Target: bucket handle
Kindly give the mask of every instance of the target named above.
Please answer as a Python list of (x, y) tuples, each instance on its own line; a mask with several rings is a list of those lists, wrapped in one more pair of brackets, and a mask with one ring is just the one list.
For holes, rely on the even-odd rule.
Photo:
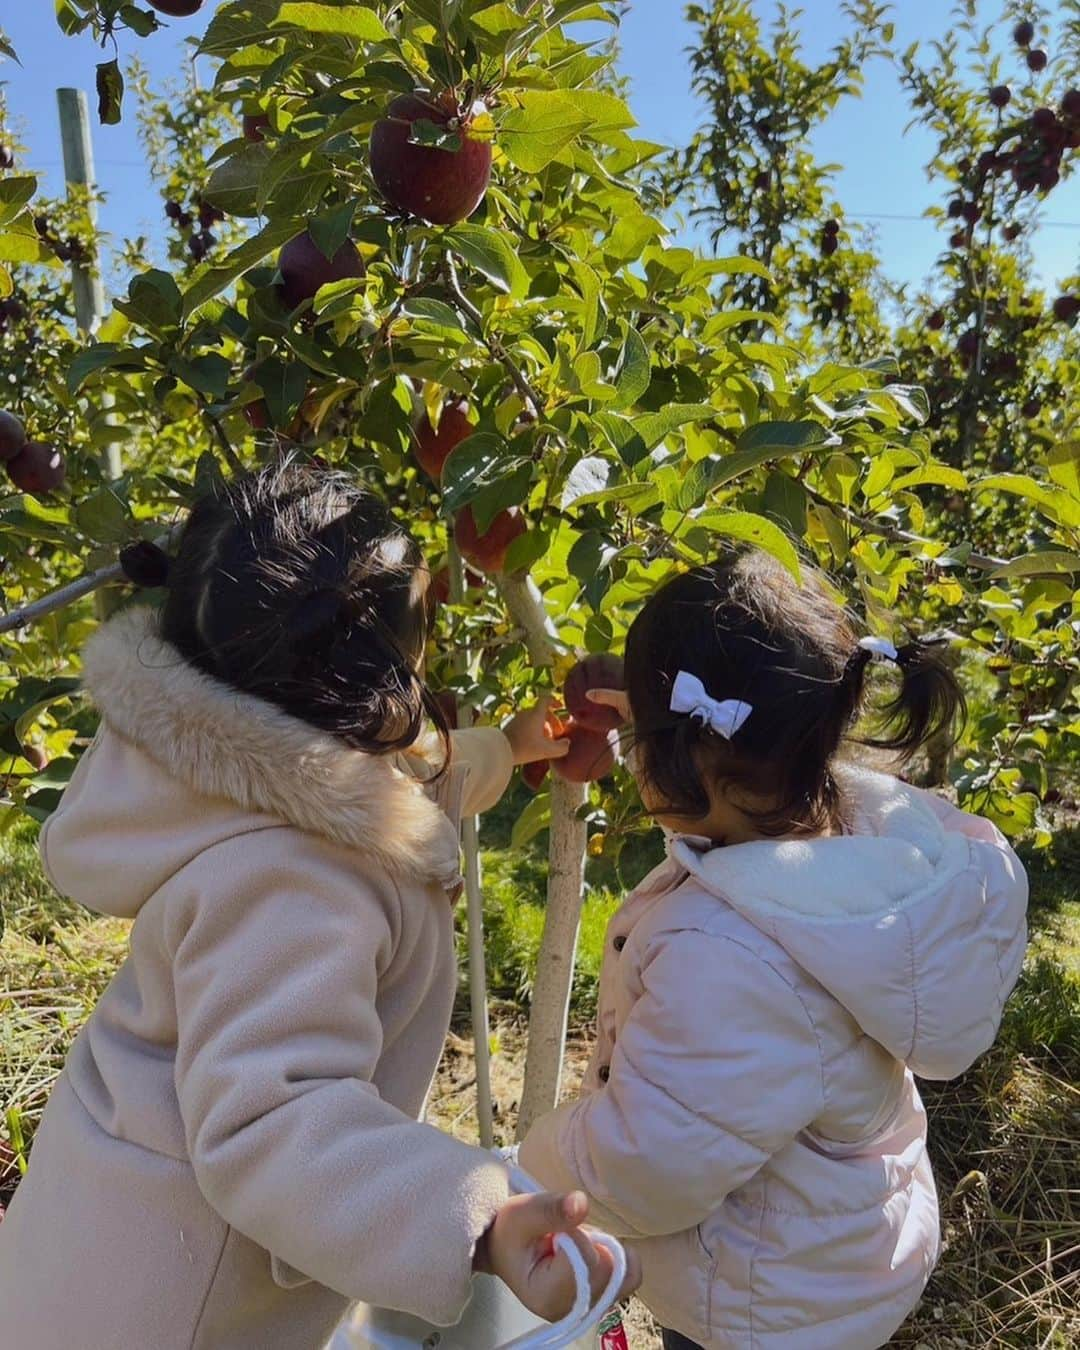
[[(614, 1305), (626, 1276), (627, 1260), (624, 1248), (614, 1237), (591, 1229), (588, 1236), (594, 1244), (608, 1251), (612, 1258), (612, 1273), (607, 1285), (595, 1304), (591, 1304), (591, 1286), (584, 1258), (576, 1245), (568, 1235), (560, 1234), (555, 1237), (555, 1246), (566, 1255), (575, 1277), (576, 1291), (574, 1304), (569, 1314), (558, 1322), (546, 1325), (513, 1340), (501, 1350), (562, 1350), (598, 1324)], [(541, 1193), (542, 1188), (516, 1165), (510, 1167), (511, 1184), (516, 1193), (531, 1194)]]

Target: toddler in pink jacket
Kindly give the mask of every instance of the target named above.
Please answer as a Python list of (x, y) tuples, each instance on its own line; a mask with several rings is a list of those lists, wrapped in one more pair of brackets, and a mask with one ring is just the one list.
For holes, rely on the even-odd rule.
[(816, 575), (805, 568), (801, 585), (769, 557), (748, 550), (678, 576), (649, 599), (627, 636), (625, 694), (600, 693), (632, 723), (632, 764), (644, 805), (668, 832), (667, 859), (633, 892), (611, 922), (601, 979), (598, 1042), (581, 1097), (539, 1121), (523, 1142), (520, 1161), (545, 1186), (585, 1190), (596, 1223), (633, 1241), (645, 1269), (641, 1296), (664, 1326), (668, 1350), (873, 1350), (887, 1341), (918, 1301), (939, 1253), (938, 1206), (926, 1145), (926, 1119), (913, 1075), (942, 1081), (963, 1073), (991, 1044), (1024, 956), (1027, 886), (1021, 865), (996, 828), (896, 779), (843, 762), (839, 751), (865, 707), (870, 662), (890, 664), (896, 677), (874, 744), (906, 756), (953, 723), (964, 701), (934, 642), (861, 638)]

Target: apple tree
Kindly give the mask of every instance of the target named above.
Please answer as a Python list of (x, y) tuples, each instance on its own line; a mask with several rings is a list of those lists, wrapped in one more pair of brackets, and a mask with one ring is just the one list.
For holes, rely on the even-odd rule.
[[(1003, 560), (957, 549), (937, 531), (929, 496), (962, 471), (937, 459), (926, 398), (888, 353), (881, 322), (859, 296), (863, 335), (827, 358), (811, 319), (786, 300), (787, 247), (705, 258), (670, 241), (657, 146), (641, 140), (612, 71), (616, 3), (588, 0), (418, 0), (407, 5), (234, 0), (207, 6), (199, 50), (215, 69), (206, 98), (224, 138), (214, 149), (200, 199), (225, 216), (203, 258), (172, 250), (168, 268), (135, 268), (103, 329), (67, 355), (63, 387), (54, 391), (76, 444), (100, 407), (125, 445), (123, 479), (104, 485), (91, 457), (71, 456), (64, 488), (0, 497), (0, 527), (17, 563), (0, 624), (0, 667), (10, 730), (24, 737), (37, 714), (38, 681), (77, 666), (77, 642), (94, 618), (86, 598), (65, 609), (18, 560), (28, 516), (49, 515), (54, 534), (35, 543), (55, 582), (100, 565), (124, 543), (161, 535), (215, 479), (290, 453), (348, 470), (375, 484), (410, 521), (446, 594), (431, 655), (433, 676), (457, 696), (462, 717), (495, 718), (539, 689), (564, 681), (574, 756), (543, 780), (514, 832), (517, 843), (549, 830), (549, 921), (534, 994), (524, 1125), (555, 1098), (586, 848), (616, 852), (638, 822), (625, 772), (613, 765), (612, 728), (581, 715), (579, 659), (619, 653), (636, 606), (672, 569), (706, 559), (732, 540), (762, 546), (796, 574), (803, 556), (828, 564), (882, 632), (927, 603), (939, 606), (977, 644), (971, 609), (999, 590), (1009, 604), (1029, 586), (1059, 585), (1077, 560), (1075, 483), (1031, 478), (1040, 501), (1055, 504), (1047, 551), (1022, 559), (1031, 576), (1017, 581)], [(143, 10), (109, 0), (64, 0), (67, 17), (112, 39), (121, 24), (154, 40)], [(29, 765), (11, 758), (4, 783), (9, 809), (48, 810)], [(10, 639), (60, 623), (58, 648), (29, 665)]]

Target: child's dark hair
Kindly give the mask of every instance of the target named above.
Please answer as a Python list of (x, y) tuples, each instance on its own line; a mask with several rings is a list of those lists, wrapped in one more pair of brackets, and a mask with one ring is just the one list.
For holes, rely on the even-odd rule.
[[(801, 584), (770, 555), (752, 549), (736, 551), (673, 578), (650, 598), (631, 625), (626, 646), (626, 683), (641, 774), (668, 814), (695, 819), (710, 810), (710, 782), (771, 802), (769, 809), (753, 816), (762, 833), (783, 833), (795, 827), (819, 830), (837, 821), (841, 801), (831, 767), (835, 753), (863, 710), (871, 652), (861, 646), (850, 616), (831, 595), (820, 573), (804, 565)], [(955, 677), (942, 660), (941, 644), (933, 640), (910, 642), (897, 653), (900, 688), (880, 710), (882, 734), (862, 742), (909, 757), (932, 736), (951, 731), (964, 711), (964, 698)], [(673, 682), (681, 670), (696, 676), (715, 700), (740, 700), (752, 705), (752, 713), (729, 740), (709, 730), (700, 718), (670, 711)]]
[(382, 754), (412, 746), (428, 718), (447, 742), (446, 718), (419, 672), (429, 624), (429, 574), (417, 544), (378, 498), (345, 474), (289, 462), (240, 478), (197, 501), (183, 530), (177, 556), (170, 563), (155, 546), (136, 545), (120, 559), (128, 577), (142, 585), (168, 584), (161, 622), (162, 636), (204, 673), (265, 701), (359, 749)]

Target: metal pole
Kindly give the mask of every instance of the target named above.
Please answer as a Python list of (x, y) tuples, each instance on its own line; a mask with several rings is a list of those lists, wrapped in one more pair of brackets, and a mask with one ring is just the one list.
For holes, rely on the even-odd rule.
[[(490, 1149), (494, 1143), (494, 1117), (491, 1087), (490, 1043), (485, 956), (481, 870), (477, 821), (474, 816), (462, 821), (462, 837), (465, 866), (465, 885), (467, 912), (467, 936), (471, 1014), (477, 1087), (477, 1111), (481, 1146)], [(465, 592), (464, 568), (460, 553), (452, 540), (448, 552), (448, 563), (451, 601), (461, 603)], [(459, 705), (459, 716), (467, 726), (470, 713)], [(463, 650), (457, 664), (462, 669), (467, 668), (467, 656)]]
[[(64, 167), (69, 199), (85, 202), (88, 218), (94, 232), (90, 250), (84, 259), (72, 259), (72, 276), (77, 325), (85, 334), (93, 336), (105, 315), (105, 300), (96, 247), (97, 207), (94, 197), (96, 182), (87, 96), (83, 90), (62, 87), (57, 94)], [(123, 471), (120, 446), (116, 442), (104, 446), (101, 457), (102, 472), (107, 480), (120, 479)], [(99, 617), (106, 618), (112, 608), (112, 596), (105, 590), (96, 597)], [(111, 394), (103, 394), (101, 404), (103, 409), (111, 408), (114, 401)]]

